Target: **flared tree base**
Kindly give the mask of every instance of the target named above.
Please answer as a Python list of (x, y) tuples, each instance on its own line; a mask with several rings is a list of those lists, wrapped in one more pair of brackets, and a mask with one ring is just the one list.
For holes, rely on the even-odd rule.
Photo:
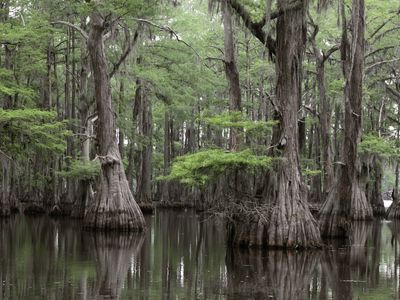
[(350, 211), (350, 215), (351, 219), (357, 221), (361, 221), (372, 220), (373, 218), (373, 211), (371, 206), (366, 197), (365, 193), (361, 188), (357, 181), (354, 181), (352, 185), (352, 194)]
[(143, 231), (145, 228), (145, 219), (129, 188), (121, 161), (116, 155), (111, 155), (106, 157), (101, 161), (102, 165), (102, 170), (98, 184), (98, 190), (95, 199), (88, 209), (84, 219), (84, 227), (87, 229), (99, 230), (126, 231)]
[(391, 220), (396, 220), (400, 219), (400, 202), (396, 202), (394, 200), (388, 209), (386, 213), (386, 219)]
[(272, 211), (269, 222), (267, 237), (268, 237), (268, 247), (292, 249), (307, 248), (317, 248), (322, 246), (319, 229), (316, 221), (310, 211), (306, 203), (300, 200), (295, 201), (290, 203), (288, 199), (280, 202)]
[(383, 204), (372, 205), (373, 215), (376, 218), (382, 219), (385, 218), (386, 212), (385, 208)]

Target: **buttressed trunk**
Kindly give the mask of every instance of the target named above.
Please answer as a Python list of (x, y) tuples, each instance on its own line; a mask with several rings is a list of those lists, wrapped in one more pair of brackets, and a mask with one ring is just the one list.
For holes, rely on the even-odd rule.
[(302, 1), (303, 6), (288, 10), (289, 0), (280, 0), (277, 7), (284, 12), (277, 20), (277, 40), (276, 63), (277, 84), (276, 88), (278, 125), (274, 130), (272, 141), (273, 147), (272, 155), (281, 155), (282, 158), (273, 171), (269, 172), (267, 179), (264, 201), (269, 207), (262, 218), (251, 226), (239, 226), (231, 232), (230, 241), (235, 244), (250, 246), (261, 246), (285, 248), (305, 248), (318, 247), (321, 243), (319, 230), (316, 222), (310, 211), (306, 200), (307, 194), (300, 170), (298, 134), (298, 110), (301, 99), (302, 64), (306, 35), (305, 15), (308, 1)]
[[(348, 235), (349, 231), (349, 220), (364, 220), (372, 218), (372, 209), (366, 198), (365, 192), (360, 183), (360, 175), (361, 164), (357, 152), (357, 144), (360, 140), (362, 125), (362, 85), (364, 54), (364, 30), (365, 26), (364, 11), (364, 0), (353, 0), (352, 9), (352, 43), (351, 47), (347, 37), (347, 29), (345, 25), (343, 27), (341, 51), (342, 51), (342, 60), (344, 61), (343, 72), (346, 79), (345, 94), (345, 118), (344, 137), (342, 157), (342, 161), (338, 171), (337, 182), (330, 192), (321, 210), (320, 222), (321, 232), (323, 236), (334, 237), (343, 237)], [(344, 5), (342, 2), (342, 22), (345, 24), (344, 9)]]
[(298, 109), (301, 102), (302, 66), (303, 55), (306, 38), (306, 26), (305, 22), (308, 0), (302, 0), (302, 6), (297, 9), (287, 9), (290, 1), (282, 0), (277, 2), (279, 8), (287, 11), (277, 21), (277, 46), (276, 65), (277, 81), (276, 94), (278, 106), (279, 126), (275, 130), (273, 136), (273, 144), (278, 146), (284, 159), (277, 167), (275, 174), (270, 173), (266, 201), (271, 201), (272, 206), (267, 235), (269, 246), (284, 247), (312, 247), (320, 245), (320, 233), (316, 222), (307, 205), (307, 194), (305, 186), (300, 170), (298, 136)]
[(98, 116), (98, 127), (97, 131), (98, 149), (98, 156), (101, 163), (101, 171), (95, 200), (90, 206), (85, 216), (85, 226), (93, 229), (116, 230), (135, 230), (140, 231), (145, 228), (145, 221), (142, 213), (139, 207), (135, 201), (129, 188), (121, 158), (119, 151), (116, 133), (115, 114), (112, 106), (111, 89), (110, 79), (108, 73), (104, 50), (103, 35), (108, 25), (102, 18), (98, 12), (93, 12), (90, 17), (90, 28), (88, 40), (88, 48), (91, 61), (94, 80), (95, 94)]

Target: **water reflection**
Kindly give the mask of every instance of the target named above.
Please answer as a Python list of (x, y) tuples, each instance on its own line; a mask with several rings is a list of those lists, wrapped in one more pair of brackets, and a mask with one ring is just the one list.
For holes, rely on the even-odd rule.
[(123, 234), (109, 233), (90, 233), (93, 244), (96, 254), (96, 264), (95, 299), (119, 299), (120, 294), (127, 275), (131, 260), (136, 257), (143, 243), (143, 235), (122, 233)]
[(191, 211), (158, 211), (155, 216), (147, 218), (148, 230), (145, 235), (92, 233), (82, 231), (79, 223), (68, 220), (53, 220), (43, 217), (38, 218), (15, 216), (9, 220), (0, 222), (0, 299), (195, 299), (390, 299), (398, 299), (400, 223), (353, 223), (350, 244), (336, 241), (320, 251), (295, 252), (244, 250), (227, 250), (224, 241), (224, 223), (214, 220), (204, 220)]

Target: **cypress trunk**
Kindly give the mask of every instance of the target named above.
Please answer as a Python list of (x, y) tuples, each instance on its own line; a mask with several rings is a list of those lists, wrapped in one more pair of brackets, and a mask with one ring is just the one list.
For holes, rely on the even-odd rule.
[(352, 15), (352, 45), (351, 47), (347, 35), (347, 29), (345, 24), (344, 9), (344, 5), (342, 2), (342, 18), (343, 26), (341, 51), (343, 63), (343, 72), (346, 78), (345, 93), (345, 114), (344, 139), (342, 153), (342, 162), (339, 167), (338, 172), (337, 181), (331, 190), (321, 210), (320, 219), (321, 235), (329, 237), (343, 237), (348, 236), (349, 226), (349, 220), (366, 220), (372, 218), (372, 209), (366, 198), (365, 192), (361, 185), (361, 164), (357, 152), (357, 144), (360, 140), (362, 127), (362, 84), (364, 57), (364, 30), (365, 26), (364, 11), (364, 0), (353, 0)]
[(278, 17), (277, 28), (276, 72), (277, 76), (276, 96), (277, 100), (276, 114), (279, 124), (274, 129), (272, 141), (272, 155), (280, 154), (282, 158), (273, 171), (267, 174), (266, 193), (263, 197), (269, 208), (264, 211), (261, 216), (256, 216), (254, 220), (249, 220), (233, 225), (230, 234), (230, 242), (237, 245), (248, 246), (261, 246), (285, 248), (306, 248), (317, 247), (321, 245), (320, 234), (317, 224), (308, 207), (306, 190), (300, 170), (299, 153), (298, 109), (301, 102), (302, 64), (306, 35), (305, 17), (307, 6), (307, 1), (302, 1), (302, 5), (293, 9), (288, 9), (289, 0), (280, 0), (277, 7), (285, 13)]
[(112, 103), (110, 78), (108, 73), (104, 49), (103, 35), (108, 25), (102, 18), (99, 12), (92, 12), (90, 19), (90, 26), (88, 42), (88, 47), (94, 80), (96, 102), (98, 117), (97, 139), (98, 141), (98, 155), (101, 165), (101, 171), (95, 200), (90, 206), (85, 216), (85, 226), (89, 228), (111, 230), (137, 230), (142, 231), (145, 227), (145, 221), (143, 215), (130, 190), (119, 151), (116, 132), (115, 115)]

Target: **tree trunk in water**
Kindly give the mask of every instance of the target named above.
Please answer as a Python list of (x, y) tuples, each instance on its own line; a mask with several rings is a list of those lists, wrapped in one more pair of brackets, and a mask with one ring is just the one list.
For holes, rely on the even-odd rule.
[[(301, 7), (294, 9), (288, 9), (283, 15), (279, 16), (277, 24), (277, 40), (276, 63), (277, 85), (276, 89), (278, 125), (274, 128), (272, 144), (281, 151), (272, 150), (273, 156), (280, 152), (284, 159), (279, 162), (274, 170), (268, 173), (264, 200), (268, 207), (264, 212), (262, 217), (256, 217), (251, 226), (234, 224), (234, 230), (229, 232), (230, 236), (230, 242), (237, 245), (250, 246), (261, 246), (285, 248), (306, 248), (317, 247), (321, 246), (320, 234), (317, 224), (309, 209), (306, 199), (307, 195), (306, 189), (300, 172), (298, 134), (298, 110), (301, 100), (302, 68), (303, 55), (306, 36), (306, 26), (305, 21), (307, 5), (307, 1), (302, 1)], [(285, 10), (289, 4), (289, 0), (279, 0), (278, 9)]]
[(323, 193), (325, 197), (329, 190), (333, 185), (334, 181), (334, 172), (333, 168), (330, 135), (331, 116), (332, 110), (329, 101), (326, 97), (325, 80), (325, 62), (323, 57), (318, 56), (316, 63), (317, 69), (317, 73), (318, 89), (320, 105), (320, 118), (319, 118), (321, 133), (321, 149), (322, 149), (321, 153), (323, 168)]
[(0, 217), (9, 217), (10, 215), (10, 203), (9, 199), (10, 195), (10, 179), (11, 163), (14, 163), (7, 157), (2, 157), (3, 153), (0, 153), (0, 162), (2, 166), (2, 175), (0, 185)]
[(108, 74), (103, 41), (103, 34), (107, 28), (108, 24), (104, 22), (101, 16), (98, 12), (92, 12), (90, 19), (90, 27), (88, 43), (88, 48), (91, 62), (95, 88), (95, 94), (98, 116), (98, 128), (97, 132), (98, 148), (98, 155), (101, 165), (101, 171), (95, 200), (90, 206), (85, 216), (85, 226), (89, 228), (109, 230), (135, 230), (142, 231), (145, 227), (145, 221), (143, 215), (130, 190), (119, 151), (117, 140), (115, 118), (112, 104), (110, 79)]
[(328, 237), (344, 237), (348, 236), (349, 226), (349, 220), (364, 220), (371, 219), (373, 215), (371, 207), (366, 198), (365, 192), (361, 186), (360, 181), (360, 172), (361, 164), (357, 152), (357, 144), (360, 140), (362, 125), (362, 85), (364, 54), (364, 30), (365, 26), (364, 11), (364, 0), (353, 0), (352, 15), (352, 30), (353, 36), (351, 48), (347, 36), (347, 32), (346, 23), (344, 15), (344, 3), (341, 4), (343, 29), (342, 34), (342, 43), (341, 47), (342, 59), (344, 61), (343, 72), (346, 79), (345, 94), (345, 115), (344, 138), (342, 156), (342, 163), (339, 167), (337, 181), (334, 186), (330, 191), (320, 213), (320, 227), (322, 235)]
[(382, 164), (379, 158), (375, 154), (372, 158), (372, 163), (370, 173), (373, 173), (372, 179), (371, 186), (370, 193), (368, 193), (369, 201), (373, 210), (373, 214), (375, 217), (382, 218), (384, 217), (386, 213), (382, 196), (382, 179), (383, 175)]
[(151, 103), (146, 93), (144, 82), (140, 80), (140, 84), (142, 85), (141, 92), (142, 94), (140, 98), (141, 100), (138, 124), (139, 135), (142, 139), (142, 143), (140, 150), (138, 166), (139, 172), (137, 172), (137, 201), (143, 212), (153, 212), (152, 196), (151, 183), (152, 168), (151, 170), (152, 162), (152, 112)]

